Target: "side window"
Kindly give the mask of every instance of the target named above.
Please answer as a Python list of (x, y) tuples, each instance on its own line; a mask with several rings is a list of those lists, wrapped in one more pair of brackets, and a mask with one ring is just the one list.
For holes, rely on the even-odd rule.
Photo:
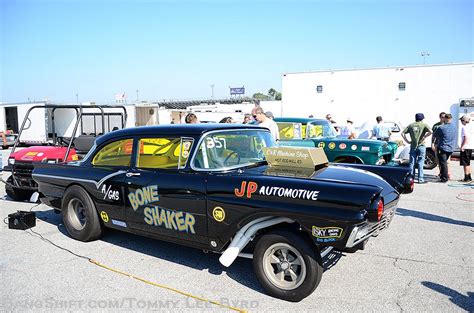
[(137, 159), (137, 167), (141, 168), (164, 169), (176, 169), (185, 167), (192, 146), (193, 140), (192, 138), (142, 138), (139, 142), (139, 153)]
[(108, 144), (101, 149), (94, 157), (91, 163), (96, 166), (130, 166), (133, 143), (133, 139), (126, 139), (124, 140), (116, 141)]
[(279, 135), (281, 139), (301, 139), (302, 125), (301, 123), (283, 122), (277, 122), (277, 125), (279, 129)]

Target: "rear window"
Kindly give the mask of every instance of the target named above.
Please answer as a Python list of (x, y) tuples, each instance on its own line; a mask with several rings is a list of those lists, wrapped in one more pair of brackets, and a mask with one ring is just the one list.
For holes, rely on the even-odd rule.
[(133, 139), (127, 139), (123, 140), (115, 141), (108, 144), (102, 148), (100, 150), (94, 157), (91, 163), (96, 166), (130, 166), (132, 150), (133, 146)]

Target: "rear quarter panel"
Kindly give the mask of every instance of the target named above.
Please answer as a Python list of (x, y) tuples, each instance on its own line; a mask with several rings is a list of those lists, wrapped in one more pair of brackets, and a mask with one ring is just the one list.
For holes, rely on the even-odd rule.
[[(311, 236), (312, 227), (341, 227), (343, 231), (337, 240), (342, 244), (346, 241), (352, 226), (364, 222), (366, 218), (366, 213), (365, 209), (373, 196), (381, 191), (379, 187), (356, 184), (349, 184), (333, 182), (319, 182), (307, 179), (267, 176), (257, 173), (253, 174), (232, 172), (225, 174), (210, 174), (208, 178), (208, 198), (209, 238), (218, 242), (218, 248), (223, 246), (240, 228), (250, 221), (262, 216), (281, 216), (293, 219)], [(215, 208), (221, 208), (225, 213), (224, 221), (217, 221), (212, 214)], [(283, 192), (288, 194), (289, 190), (299, 190), (290, 196), (282, 196)]]

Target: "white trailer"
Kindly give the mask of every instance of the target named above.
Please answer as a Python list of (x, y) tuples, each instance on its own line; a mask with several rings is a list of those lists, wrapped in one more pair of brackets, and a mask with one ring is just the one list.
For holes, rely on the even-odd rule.
[(458, 116), (459, 106), (461, 98), (472, 98), (474, 94), (474, 63), (408, 66), (366, 69), (338, 70), (297, 73), (286, 73), (282, 75), (282, 110), (283, 116), (296, 117), (306, 117), (310, 115), (317, 117), (323, 117), (330, 112), (338, 124), (345, 124), (346, 119), (351, 116), (356, 127), (368, 120), (375, 120), (376, 116), (381, 115), (387, 121), (398, 121), (405, 126), (414, 121), (415, 114), (419, 112), (424, 113), (426, 123), (432, 125), (438, 121), (438, 114), (443, 111)]

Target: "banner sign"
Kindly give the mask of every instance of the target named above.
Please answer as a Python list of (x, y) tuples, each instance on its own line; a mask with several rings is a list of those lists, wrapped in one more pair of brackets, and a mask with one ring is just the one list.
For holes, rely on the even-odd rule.
[(230, 89), (230, 95), (238, 95), (245, 94), (245, 87), (236, 87), (238, 88), (229, 87)]

